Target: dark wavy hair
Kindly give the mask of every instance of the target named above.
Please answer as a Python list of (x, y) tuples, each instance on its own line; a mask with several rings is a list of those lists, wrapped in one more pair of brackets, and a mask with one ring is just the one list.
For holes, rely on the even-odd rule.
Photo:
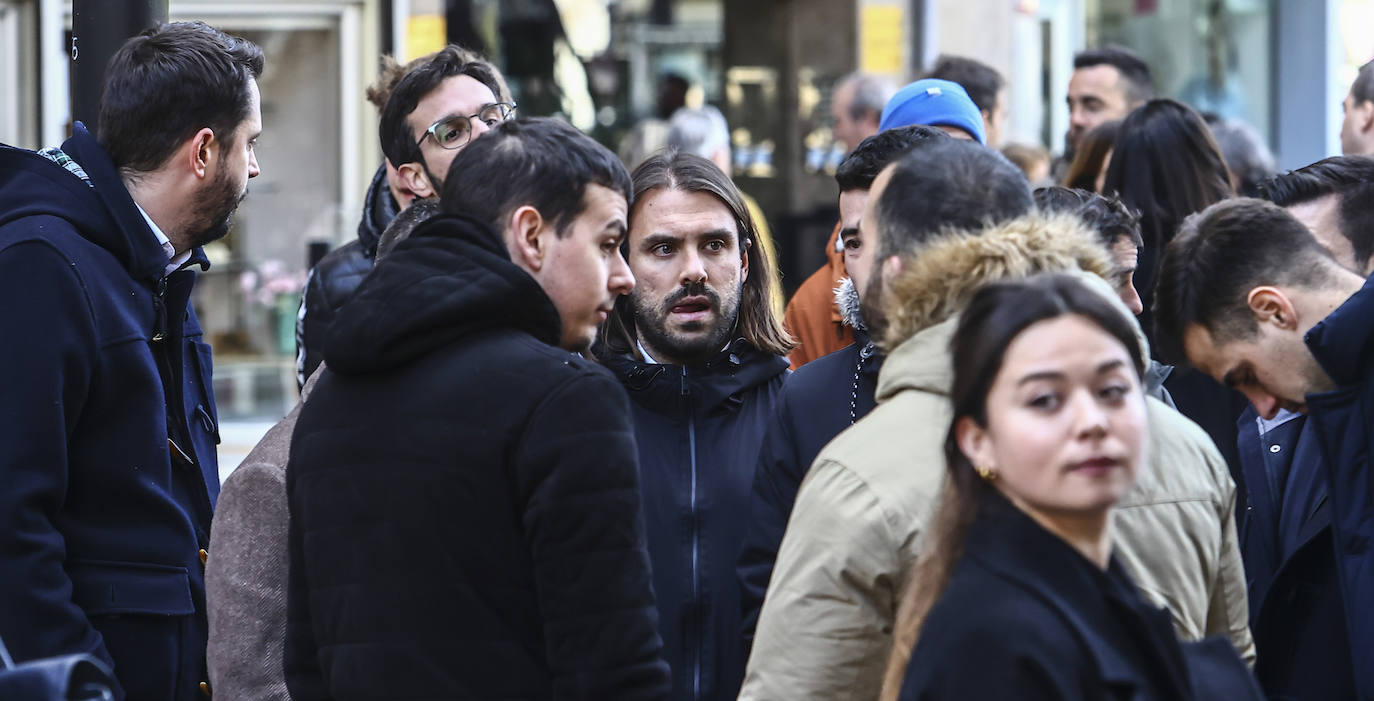
[[(743, 255), (748, 256), (749, 274), (743, 284), (736, 333), (760, 351), (785, 357), (797, 344), (783, 326), (770, 303), (771, 292), (779, 283), (776, 270), (765, 249), (758, 241), (758, 231), (739, 191), (729, 177), (711, 161), (694, 154), (669, 149), (642, 162), (633, 172), (633, 197), (629, 217), (632, 223), (644, 195), (661, 188), (709, 194), (722, 203), (731, 213), (738, 231)], [(617, 298), (613, 312), (603, 326), (602, 335), (605, 346), (611, 353), (626, 354), (635, 347), (637, 339), (633, 307), (627, 294)], [(629, 241), (627, 236), (621, 250), (628, 250)]]
[(422, 135), (414, 133), (406, 121), (423, 98), (438, 87), (445, 79), (459, 75), (467, 75), (488, 87), (499, 102), (510, 102), (510, 95), (503, 76), (495, 66), (476, 53), (455, 45), (448, 45), (425, 62), (412, 69), (394, 85), (382, 111), (379, 126), (379, 135), (384, 156), (395, 166), (424, 161), (418, 142)]
[(1113, 120), (1103, 123), (1089, 130), (1081, 137), (1062, 183), (1063, 187), (1097, 192), (1097, 178), (1107, 164), (1108, 157), (1112, 150), (1121, 126), (1121, 120)]
[(144, 173), (158, 169), (180, 145), (204, 127), (213, 130), (216, 139), (229, 148), (233, 145), (237, 128), (249, 114), (252, 81), (261, 75), (264, 65), (263, 51), (250, 41), (229, 35), (202, 22), (174, 22), (153, 27), (128, 40), (108, 61), (99, 101), (97, 139), (118, 169)]
[(884, 698), (895, 697), (926, 616), (948, 585), (954, 567), (961, 555), (968, 527), (977, 517), (978, 505), (984, 494), (994, 487), (978, 476), (974, 466), (958, 445), (956, 427), (965, 416), (981, 426), (987, 426), (987, 399), (1011, 343), (1032, 324), (1069, 315), (1082, 316), (1124, 345), (1138, 379), (1143, 375), (1146, 360), (1132, 320), (1107, 297), (1088, 288), (1083, 282), (1067, 274), (1041, 274), (1020, 280), (987, 284), (976, 292), (960, 317), (949, 347), (954, 371), (950, 397), (953, 413), (944, 445), (947, 473), (931, 528), (929, 545), (914, 567), (903, 594), (894, 631), (894, 645), (884, 682)]

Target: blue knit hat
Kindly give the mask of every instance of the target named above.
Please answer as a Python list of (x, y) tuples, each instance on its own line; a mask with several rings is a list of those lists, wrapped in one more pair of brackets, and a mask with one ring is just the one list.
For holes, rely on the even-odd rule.
[(909, 84), (897, 92), (887, 103), (883, 111), (879, 127), (880, 131), (903, 126), (917, 125), (957, 127), (969, 133), (980, 143), (986, 143), (982, 113), (969, 97), (964, 89), (955, 82), (937, 79), (922, 79)]

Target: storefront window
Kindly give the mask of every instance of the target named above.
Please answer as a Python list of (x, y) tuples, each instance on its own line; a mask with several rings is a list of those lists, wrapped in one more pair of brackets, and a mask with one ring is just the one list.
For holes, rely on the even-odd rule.
[(1272, 141), (1271, 68), (1273, 3), (1266, 0), (1087, 0), (1087, 46), (1115, 44), (1131, 48), (1150, 64), (1159, 95), (1184, 101), (1200, 111), (1249, 123), (1267, 140)]

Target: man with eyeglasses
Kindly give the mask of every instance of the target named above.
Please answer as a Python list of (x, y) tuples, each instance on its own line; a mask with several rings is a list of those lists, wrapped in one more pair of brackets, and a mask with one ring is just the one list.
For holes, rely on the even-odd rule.
[[(473, 52), (451, 44), (411, 70), (394, 86), (380, 116), (379, 135), (385, 158), (397, 171), (397, 185), (417, 198), (438, 198), (447, 171), (457, 153), (475, 138), (514, 115), (515, 108), (502, 75), (496, 67)], [(376, 244), (374, 236), (362, 258), (343, 249), (330, 253), (313, 269), (306, 287), (298, 321), (297, 382), (302, 387), (321, 361), (321, 346), (336, 314), (370, 270)], [(375, 225), (378, 235), (401, 208), (387, 197), (381, 197), (393, 210)]]

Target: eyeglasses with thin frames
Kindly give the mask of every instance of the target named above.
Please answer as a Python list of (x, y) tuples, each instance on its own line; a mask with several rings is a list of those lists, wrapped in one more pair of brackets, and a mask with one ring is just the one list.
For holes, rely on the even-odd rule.
[(490, 128), (513, 117), (517, 107), (516, 103), (493, 103), (485, 106), (477, 113), (470, 115), (454, 115), (438, 121), (431, 125), (415, 144), (421, 145), (426, 137), (432, 137), (440, 147), (451, 150), (463, 147), (470, 141), (472, 133), (471, 119), (479, 119)]

